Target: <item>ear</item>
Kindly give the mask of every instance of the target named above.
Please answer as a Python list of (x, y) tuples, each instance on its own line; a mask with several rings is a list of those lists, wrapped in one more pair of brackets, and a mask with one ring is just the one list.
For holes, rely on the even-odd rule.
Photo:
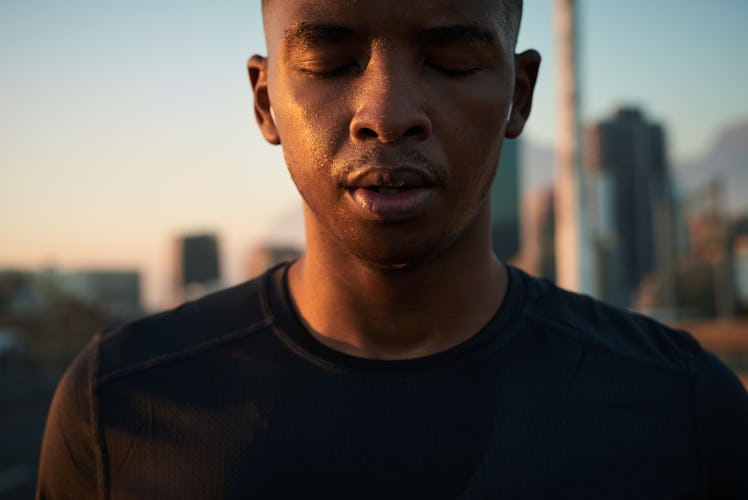
[(520, 135), (530, 114), (534, 90), (537, 79), (541, 59), (539, 53), (534, 50), (529, 50), (515, 56), (515, 84), (512, 113), (509, 117), (505, 132), (506, 138), (515, 138)]
[(254, 111), (256, 120), (262, 134), (269, 143), (276, 145), (280, 144), (280, 137), (271, 112), (270, 101), (267, 82), (267, 58), (258, 55), (254, 55), (247, 61), (247, 66), (254, 99)]

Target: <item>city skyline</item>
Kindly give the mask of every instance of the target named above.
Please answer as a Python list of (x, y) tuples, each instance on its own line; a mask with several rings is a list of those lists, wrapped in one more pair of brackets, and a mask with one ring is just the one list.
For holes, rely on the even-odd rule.
[[(280, 149), (266, 145), (255, 128), (244, 62), (250, 54), (264, 50), (257, 2), (226, 1), (209, 7), (194, 3), (167, 1), (154, 5), (143, 2), (105, 5), (86, 0), (64, 3), (7, 1), (0, 8), (0, 58), (7, 73), (0, 85), (0, 173), (0, 232), (3, 236), (0, 267), (135, 268), (142, 270), (146, 303), (154, 307), (168, 291), (170, 243), (176, 234), (205, 231), (219, 233), (229, 283), (241, 277), (241, 265), (249, 248), (272, 233), (272, 226), (301, 203), (286, 173)], [(664, 0), (656, 3), (639, 0), (630, 2), (584, 2), (580, 4), (583, 120), (588, 123), (606, 116), (619, 105), (636, 105), (665, 127), (671, 165), (704, 155), (722, 128), (748, 116), (748, 103), (741, 94), (748, 83), (748, 69), (740, 63), (745, 39), (740, 21), (748, 15), (748, 4), (734, 0), (711, 2)], [(527, 2), (518, 49), (537, 48), (543, 56), (538, 92), (525, 138), (532, 143), (551, 146), (555, 132), (554, 57), (551, 0)]]

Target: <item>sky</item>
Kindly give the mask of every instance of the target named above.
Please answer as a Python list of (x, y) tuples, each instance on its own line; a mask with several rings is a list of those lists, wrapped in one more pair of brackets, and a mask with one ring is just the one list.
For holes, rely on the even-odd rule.
[[(300, 210), (300, 200), (285, 170), (280, 148), (266, 144), (255, 127), (245, 62), (252, 53), (265, 53), (258, 1), (129, 0), (1, 0), (0, 13), (0, 268), (38, 269), (42, 267), (135, 269), (142, 272), (146, 304), (156, 309), (167, 303), (174, 237), (183, 233), (211, 231), (219, 235), (227, 284), (243, 277), (245, 256), (251, 247), (280, 232), (276, 229)], [(748, 65), (746, 61), (748, 2), (741, 0), (579, 0), (582, 117), (587, 122), (606, 118), (618, 105), (638, 105), (649, 118), (667, 128), (669, 158), (674, 164), (703, 155), (723, 127), (748, 117)], [(544, 56), (532, 115), (524, 136), (529, 141), (551, 147), (555, 134), (553, 0), (525, 0), (525, 13), (517, 50), (536, 48)]]

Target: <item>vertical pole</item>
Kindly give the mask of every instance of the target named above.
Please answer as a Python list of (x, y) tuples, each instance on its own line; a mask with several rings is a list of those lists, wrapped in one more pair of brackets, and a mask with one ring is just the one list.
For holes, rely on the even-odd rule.
[(579, 125), (579, 97), (577, 87), (577, 65), (576, 54), (577, 44), (575, 0), (555, 0), (555, 20), (557, 55), (557, 130), (555, 198), (555, 234), (556, 280), (559, 286), (570, 290), (591, 293), (591, 264), (586, 243), (585, 233), (584, 194), (580, 154)]

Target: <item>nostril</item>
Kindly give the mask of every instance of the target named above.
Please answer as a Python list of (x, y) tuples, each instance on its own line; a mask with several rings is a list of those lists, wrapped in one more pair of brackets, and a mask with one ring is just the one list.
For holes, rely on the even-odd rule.
[(408, 129), (407, 129), (403, 136), (410, 137), (419, 137), (425, 134), (425, 132), (424, 127), (420, 126), (414, 126)]
[(358, 130), (358, 134), (361, 139), (374, 139), (378, 137), (378, 135), (375, 131), (370, 128), (363, 127)]
[[(400, 106), (399, 109), (384, 108), (377, 102), (366, 102), (364, 106), (355, 113), (349, 125), (349, 131), (351, 138), (355, 141), (364, 141), (375, 140), (385, 143), (396, 142), (404, 139), (413, 140), (424, 140), (431, 134), (431, 122), (423, 110), (417, 109), (413, 106)], [(388, 104), (394, 106), (394, 101)]]

